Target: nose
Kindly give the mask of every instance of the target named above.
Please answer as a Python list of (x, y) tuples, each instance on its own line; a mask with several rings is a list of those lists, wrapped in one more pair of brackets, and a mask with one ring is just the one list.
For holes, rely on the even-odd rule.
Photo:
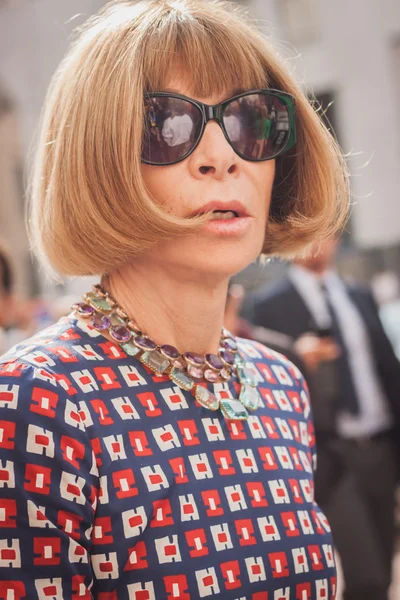
[(211, 177), (215, 179), (222, 180), (231, 177), (238, 177), (241, 169), (240, 158), (234, 151), (228, 142), (220, 126), (217, 122), (213, 121), (207, 123), (202, 137), (197, 147), (193, 153), (189, 158), (190, 162), (190, 168), (193, 176), (199, 179), (203, 179), (207, 177)]

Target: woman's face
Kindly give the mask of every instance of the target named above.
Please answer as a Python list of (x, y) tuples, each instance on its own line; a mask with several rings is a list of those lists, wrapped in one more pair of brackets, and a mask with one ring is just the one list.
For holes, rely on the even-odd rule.
[[(227, 220), (217, 219), (206, 224), (199, 230), (162, 243), (142, 257), (141, 261), (156, 261), (169, 269), (184, 269), (192, 276), (200, 275), (216, 279), (227, 278), (243, 269), (258, 257), (262, 249), (268, 216), (275, 170), (275, 161), (252, 162), (241, 159), (233, 150), (227, 141), (218, 123), (211, 121), (206, 126), (202, 139), (193, 153), (182, 162), (168, 166), (155, 166), (142, 164), (142, 172), (145, 183), (154, 200), (174, 215), (188, 217), (203, 212), (207, 205), (215, 203), (215, 209), (228, 210), (232, 207), (241, 215)], [(193, 98), (190, 86), (177, 76), (169, 82), (168, 89)], [(229, 89), (226, 94), (195, 99), (211, 105), (217, 104), (230, 96)]]

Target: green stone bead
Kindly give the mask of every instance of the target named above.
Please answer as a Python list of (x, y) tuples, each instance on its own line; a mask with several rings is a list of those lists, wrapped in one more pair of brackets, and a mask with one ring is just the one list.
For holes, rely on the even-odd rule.
[(126, 327), (126, 325), (125, 321), (114, 312), (111, 316), (109, 316), (111, 323), (111, 325), (116, 326), (121, 326)]
[(90, 304), (95, 308), (103, 312), (110, 312), (112, 309), (112, 307), (106, 299), (95, 296), (94, 296), (89, 299)]
[(122, 344), (121, 343), (121, 347), (128, 355), (133, 357), (140, 353), (140, 350), (130, 342)]
[(170, 365), (170, 361), (159, 352), (156, 350), (149, 352), (144, 352), (140, 358), (140, 361), (147, 366), (151, 370), (159, 376), (163, 375)]
[(237, 367), (238, 376), (241, 384), (247, 384), (253, 387), (257, 387), (257, 381), (255, 376), (253, 372), (249, 368), (244, 365), (241, 365)]
[(196, 386), (195, 395), (197, 402), (207, 409), (214, 411), (218, 410), (220, 402), (217, 397), (206, 388), (201, 385)]
[(253, 411), (260, 407), (261, 398), (256, 388), (248, 384), (244, 384), (241, 388), (239, 399), (240, 403), (248, 410)]
[(245, 362), (241, 355), (240, 355), (238, 351), (235, 355), (235, 363), (237, 367), (245, 367)]
[(221, 400), (220, 405), (221, 410), (224, 417), (228, 420), (248, 420), (249, 414), (244, 406), (237, 400), (231, 400)]
[(170, 373), (169, 376), (172, 381), (180, 387), (186, 391), (190, 391), (195, 384), (194, 380), (189, 377), (186, 373), (174, 367)]

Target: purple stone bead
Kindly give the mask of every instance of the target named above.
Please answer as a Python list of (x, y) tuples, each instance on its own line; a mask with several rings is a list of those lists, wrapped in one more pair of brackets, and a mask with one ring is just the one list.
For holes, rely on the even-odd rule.
[(223, 368), (220, 373), (222, 378), (227, 381), (228, 381), (231, 379), (232, 375), (231, 371), (227, 368)]
[(196, 353), (192, 352), (188, 352), (183, 354), (183, 356), (187, 362), (194, 365), (195, 366), (202, 366), (204, 363), (204, 357)]
[(223, 348), (219, 350), (219, 354), (222, 359), (226, 364), (230, 366), (234, 365), (235, 361), (235, 357), (233, 353), (229, 350)]
[(103, 315), (96, 313), (98, 314), (94, 314), (91, 320), (91, 323), (95, 329), (99, 331), (103, 331), (108, 330), (111, 324), (109, 318)]
[(174, 347), (170, 345), (162, 345), (160, 349), (162, 354), (168, 358), (174, 360), (178, 359), (180, 355), (179, 351)]
[(220, 377), (219, 373), (217, 371), (210, 369), (206, 369), (204, 373), (204, 378), (208, 381), (212, 383), (216, 383), (219, 381)]
[(196, 379), (202, 379), (203, 377), (203, 369), (199, 367), (194, 366), (189, 364), (187, 368), (187, 371), (190, 376)]
[(147, 351), (151, 351), (156, 349), (157, 345), (154, 341), (149, 338), (145, 336), (136, 336), (133, 340), (133, 342), (136, 346), (142, 350)]
[(118, 342), (123, 343), (125, 343), (129, 341), (131, 337), (131, 332), (124, 326), (114, 326), (110, 328), (109, 332), (112, 338)]
[(173, 362), (173, 367), (179, 370), (185, 371), (186, 366), (182, 360), (180, 359), (178, 359)]
[(74, 307), (78, 312), (81, 316), (87, 317), (91, 316), (95, 312), (93, 306), (92, 308), (89, 304), (82, 302), (75, 304)]
[(221, 358), (218, 356), (214, 354), (206, 354), (206, 357), (205, 357), (207, 365), (212, 369), (216, 370), (217, 371), (221, 370), (225, 365)]

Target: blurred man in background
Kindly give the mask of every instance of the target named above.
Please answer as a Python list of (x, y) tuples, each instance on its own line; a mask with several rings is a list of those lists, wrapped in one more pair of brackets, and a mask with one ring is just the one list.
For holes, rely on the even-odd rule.
[(7, 333), (11, 322), (14, 309), (14, 305), (12, 292), (13, 288), (13, 273), (9, 256), (5, 248), (0, 245), (0, 356), (8, 347), (7, 337), (8, 337)]
[(377, 274), (372, 278), (371, 283), (372, 288), (379, 307), (379, 315), (385, 330), (391, 342), (397, 357), (400, 361), (400, 281), (396, 272), (392, 271), (384, 271)]
[(10, 254), (4, 245), (0, 243), (0, 355), (4, 353), (17, 343), (33, 334), (35, 330), (35, 322), (33, 317), (34, 301), (22, 301), (17, 299), (14, 294), (14, 271)]
[(317, 499), (324, 509), (331, 524), (335, 542), (341, 557), (346, 587), (344, 598), (348, 600), (386, 600), (390, 584), (395, 531), (394, 520), (395, 489), (398, 479), (400, 448), (400, 366), (380, 321), (376, 304), (370, 291), (359, 286), (346, 284), (334, 268), (338, 239), (326, 240), (310, 257), (295, 262), (289, 269), (287, 277), (267, 290), (256, 302), (254, 309), (254, 324), (278, 331), (298, 341), (297, 350), (304, 360), (313, 381), (311, 399), (313, 406), (320, 462), (316, 484)]

